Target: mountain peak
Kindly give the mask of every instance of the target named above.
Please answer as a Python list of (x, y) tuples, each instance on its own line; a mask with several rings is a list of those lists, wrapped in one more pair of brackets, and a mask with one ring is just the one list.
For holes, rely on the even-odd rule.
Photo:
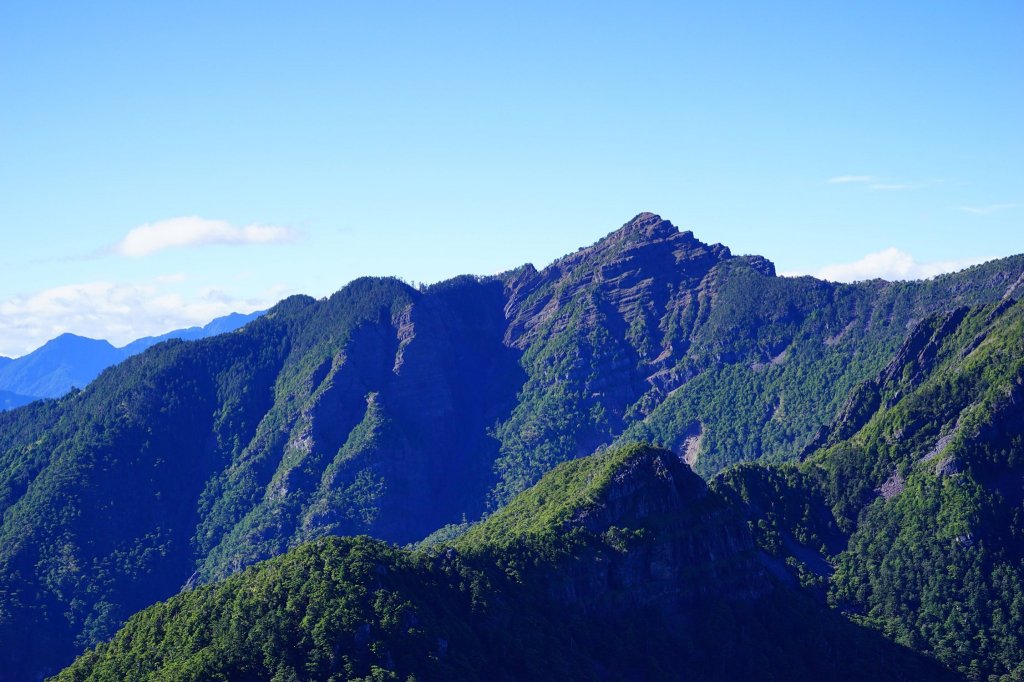
[(659, 215), (648, 212), (641, 212), (608, 237), (614, 238), (643, 241), (667, 238), (679, 233), (679, 229), (669, 221), (662, 219)]
[(82, 348), (91, 347), (114, 348), (108, 341), (100, 339), (95, 339), (68, 332), (65, 332), (48, 341), (35, 352), (45, 349), (51, 349), (59, 347), (65, 347), (73, 345)]

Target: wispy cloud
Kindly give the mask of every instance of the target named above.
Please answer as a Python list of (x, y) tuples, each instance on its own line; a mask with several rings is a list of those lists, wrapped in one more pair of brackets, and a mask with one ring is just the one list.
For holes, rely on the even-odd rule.
[(842, 175), (825, 180), (825, 184), (839, 184), (856, 185), (861, 186), (873, 191), (897, 191), (917, 188), (926, 186), (931, 183), (921, 183), (895, 182), (884, 180), (872, 175)]
[(977, 215), (990, 215), (998, 212), (1023, 206), (1024, 204), (1016, 203), (1005, 203), (1001, 204), (996, 204), (980, 206), (959, 206), (957, 209)]
[(145, 224), (131, 230), (111, 248), (113, 252), (126, 257), (143, 257), (171, 248), (195, 247), (215, 244), (233, 245), (284, 243), (295, 239), (296, 233), (290, 228), (262, 225), (235, 226), (226, 221), (205, 219), (198, 216), (185, 216)]
[(826, 181), (827, 184), (852, 184), (871, 183), (876, 181), (876, 177), (869, 175), (844, 175), (831, 178)]
[(881, 251), (869, 254), (853, 262), (832, 264), (810, 271), (798, 271), (781, 273), (790, 276), (810, 274), (820, 279), (842, 282), (850, 282), (880, 278), (890, 281), (924, 279), (948, 272), (954, 272), (990, 259), (984, 258), (969, 258), (940, 261), (919, 262), (910, 254), (895, 247), (891, 247)]
[(910, 189), (923, 186), (922, 184), (896, 183), (873, 183), (868, 186), (870, 190), (883, 191), (896, 191)]
[(245, 312), (268, 307), (288, 293), (278, 286), (255, 297), (241, 297), (217, 288), (206, 289), (196, 294), (177, 290), (173, 284), (155, 279), (149, 283), (122, 283), (102, 281), (64, 285), (0, 301), (0, 355), (18, 356), (33, 350), (52, 338), (66, 332), (107, 340), (118, 346), (144, 336), (158, 335), (175, 329), (204, 324), (217, 317), (233, 312)]

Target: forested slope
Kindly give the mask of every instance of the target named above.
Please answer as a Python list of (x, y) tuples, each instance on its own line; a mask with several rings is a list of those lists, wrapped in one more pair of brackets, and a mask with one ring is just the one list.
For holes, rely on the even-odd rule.
[(878, 374), (920, 321), (961, 307), (1014, 300), (1024, 273), (1024, 257), (1016, 256), (924, 282), (843, 285), (806, 278), (778, 278), (770, 261), (701, 242), (653, 214), (642, 214), (600, 241), (538, 270), (529, 265), (496, 277), (463, 277), (416, 290), (395, 279), (358, 279), (327, 299), (292, 297), (237, 332), (194, 342), (165, 342), (105, 372), (84, 390), (0, 415), (0, 675), (13, 680), (62, 666), (83, 648), (108, 638), (132, 613), (187, 586), (224, 578), (247, 566), (326, 535), (365, 535), (400, 543), (417, 541), (443, 526), (492, 514), (554, 467), (621, 441), (646, 440), (667, 446), (709, 477), (736, 461), (792, 461), (825, 442), (819, 432), (839, 414), (852, 390)]
[(768, 578), (744, 521), (669, 451), (633, 445), (560, 466), (502, 510), (452, 543), (410, 553), (367, 538), (317, 540), (218, 584), (183, 593), (132, 618), (113, 641), (83, 655), (58, 680), (222, 679), (273, 680), (501, 680), (942, 679), (948, 676), (937, 664), (840, 618)]
[(977, 680), (993, 675), (1024, 675), (1024, 409), (1024, 303), (1008, 301), (936, 315), (920, 323), (883, 371), (853, 392), (839, 417), (819, 434), (820, 448), (803, 463), (775, 469), (749, 465), (730, 470), (714, 481), (714, 488), (729, 492), (737, 504), (745, 505), (762, 547), (786, 561), (802, 584), (856, 621), (870, 626), (899, 642), (930, 655)]

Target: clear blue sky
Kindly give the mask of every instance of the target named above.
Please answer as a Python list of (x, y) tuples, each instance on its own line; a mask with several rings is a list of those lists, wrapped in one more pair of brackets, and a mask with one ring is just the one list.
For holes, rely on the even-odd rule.
[[(289, 292), (326, 295), (360, 274), (393, 274), (428, 283), (464, 272), (489, 274), (529, 261), (539, 265), (592, 242), (642, 210), (654, 211), (707, 240), (772, 258), (781, 270), (850, 278), (867, 274), (914, 275), (1024, 251), (1024, 2), (588, 3), (316, 3), (203, 2), (59, 3), (6, 1), (0, 5), (0, 322), (0, 354), (19, 355), (63, 330), (120, 341), (272, 301)], [(176, 233), (185, 245), (160, 250)], [(130, 247), (126, 235), (150, 225)], [(823, 267), (859, 261), (877, 254), (851, 269)]]

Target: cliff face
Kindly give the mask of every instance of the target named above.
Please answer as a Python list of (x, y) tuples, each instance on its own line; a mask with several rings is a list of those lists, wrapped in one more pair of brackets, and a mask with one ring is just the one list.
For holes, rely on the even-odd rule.
[[(492, 484), (497, 446), (486, 432), (509, 409), (523, 380), (517, 351), (502, 344), (501, 289), (497, 282), (482, 283), (471, 277), (444, 284), (427, 296), (405, 288), (372, 318), (353, 327), (342, 343), (308, 352), (319, 359), (300, 372), (302, 391), (269, 422), (282, 421), (288, 439), (260, 457), (278, 462), (260, 498), (253, 497), (253, 506), (230, 527), (210, 553), (200, 574), (202, 578), (224, 577), (241, 566), (278, 554), (295, 544), (329, 534), (368, 534), (406, 543), (464, 515), (475, 517), (484, 512), (485, 492)], [(233, 473), (228, 484), (252, 479)], [(255, 470), (242, 454), (240, 466)]]

